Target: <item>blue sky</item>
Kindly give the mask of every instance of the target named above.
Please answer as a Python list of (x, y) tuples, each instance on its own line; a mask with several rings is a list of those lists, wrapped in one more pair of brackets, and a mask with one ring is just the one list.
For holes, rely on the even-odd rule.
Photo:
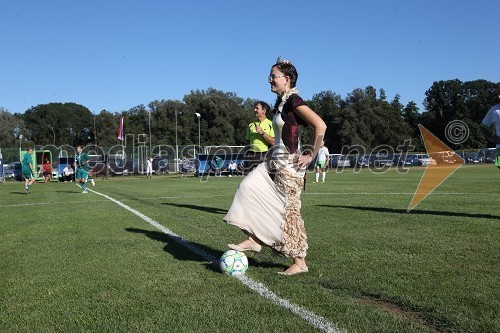
[(62, 0), (15, 0), (0, 3), (0, 106), (13, 113), (22, 113), (33, 106), (53, 102), (73, 102), (86, 106), (95, 114), (104, 109), (113, 112), (120, 112), (141, 104), (163, 99), (182, 100), (191, 90), (212, 88), (234, 93), (243, 98), (255, 98), (274, 103), (275, 95), (270, 91), (267, 79), (270, 68), (278, 56), (292, 60), (299, 72), (298, 87), (303, 98), (309, 99), (315, 94), (329, 89), (345, 98), (353, 89), (371, 85), (378, 90), (383, 88), (389, 100), (399, 93), (403, 105), (413, 99), (421, 110), (426, 91), (434, 81), (454, 79), (465, 81), (484, 79), (494, 82), (500, 81), (500, 40), (498, 20), (500, 0), (484, 0), (460, 2), (447, 0), (369, 1), (260, 1), (222, 1), (99, 0), (74, 1)]

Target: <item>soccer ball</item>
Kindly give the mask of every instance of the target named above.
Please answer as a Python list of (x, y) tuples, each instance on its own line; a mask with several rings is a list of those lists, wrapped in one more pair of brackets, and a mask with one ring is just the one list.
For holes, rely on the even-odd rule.
[(220, 261), (220, 265), (221, 271), (227, 275), (244, 275), (248, 268), (248, 260), (245, 254), (242, 252), (234, 250), (228, 250), (221, 256)]

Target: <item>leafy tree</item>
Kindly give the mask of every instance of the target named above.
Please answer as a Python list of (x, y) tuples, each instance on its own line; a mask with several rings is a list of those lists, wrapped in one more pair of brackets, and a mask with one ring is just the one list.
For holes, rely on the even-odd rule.
[(154, 145), (162, 144), (169, 145), (175, 145), (175, 123), (176, 111), (179, 121), (179, 114), (182, 115), (185, 106), (182, 102), (175, 100), (163, 100), (159, 101), (155, 100), (148, 105), (151, 113), (151, 121), (152, 143)]
[(387, 97), (384, 89), (379, 89), (379, 100), (382, 101), (386, 101)]
[(420, 131), (418, 125), (421, 121), (421, 115), (417, 106), (415, 102), (411, 101), (402, 109), (402, 117), (404, 122), (409, 125), (410, 131), (410, 135), (409, 139), (411, 140), (411, 145), (414, 146), (416, 151), (421, 151), (425, 150), (425, 146), (424, 146), (420, 135)]
[(104, 147), (110, 147), (115, 145), (119, 142), (117, 138), (118, 133), (119, 129), (119, 122), (120, 114), (114, 114), (106, 110), (102, 110), (99, 114), (95, 116), (96, 132), (96, 137), (97, 145)]
[(413, 134), (416, 134), (415, 130), (419, 131), (418, 130), (418, 124), (420, 121), (421, 115), (417, 106), (415, 102), (414, 101), (410, 101), (404, 108), (402, 111), (402, 115), (403, 119), (410, 127), (413, 131)]
[(400, 102), (400, 96), (397, 94), (391, 102), (390, 104), (383, 100), (379, 100), (380, 110), (383, 112), (378, 115), (382, 120), (383, 125), (381, 127), (382, 131), (377, 131), (376, 140), (377, 145), (387, 145), (395, 148), (398, 146), (403, 144), (405, 140), (411, 139), (411, 127), (404, 121), (403, 112), (403, 106)]
[(93, 116), (89, 109), (81, 105), (73, 103), (51, 103), (47, 104), (42, 104), (31, 108), (23, 114), (23, 118), (27, 131), (27, 138), (32, 140), (36, 145), (45, 145), (49, 144), (54, 146), (69, 145), (86, 144), (94, 141), (93, 126)]
[(0, 106), (0, 147), (6, 148), (10, 148), (17, 147), (20, 134), (25, 136), (26, 130), (23, 120), (19, 114), (14, 115), (10, 113), (4, 108)]
[(469, 131), (469, 139), (461, 144), (456, 146), (451, 143), (451, 148), (461, 149), (470, 148), (476, 148), (487, 144), (480, 131), (479, 124), (489, 108), (494, 104), (494, 96), (500, 92), (500, 83), (494, 83), (483, 80), (464, 82), (464, 83), (457, 79), (454, 80), (434, 82), (432, 86), (426, 93), (426, 97), (424, 104), (426, 109), (421, 118), (423, 125), (444, 142), (448, 143), (446, 136), (446, 126), (452, 121), (457, 120), (461, 120), (466, 124)]
[(243, 110), (243, 99), (239, 97), (234, 93), (227, 93), (210, 88), (206, 91), (200, 90), (193, 91), (184, 97), (184, 101), (186, 105), (186, 111), (191, 115), (200, 112), (203, 123), (202, 141), (212, 145), (247, 145), (242, 139), (245, 133), (236, 135), (236, 131), (243, 131), (247, 127), (235, 128), (234, 125), (240, 125), (247, 122), (240, 119), (248, 119)]
[(495, 83), (484, 80), (476, 80), (463, 83), (464, 95), (464, 102), (467, 112), (460, 117), (470, 130), (468, 140), (458, 147), (464, 149), (471, 148), (484, 147), (489, 145), (489, 143), (484, 137), (480, 128), (480, 124), (487, 112), (493, 105), (498, 103), (498, 96), (500, 93), (500, 83)]
[(346, 142), (347, 145), (359, 145), (368, 149), (370, 149), (375, 143), (375, 136), (372, 131), (372, 129), (379, 125), (380, 121), (374, 110), (373, 105), (376, 99), (375, 92), (371, 86), (364, 90), (356, 89), (346, 98), (346, 107), (343, 114), (344, 118), (347, 123), (345, 129), (341, 126), (343, 130), (350, 129), (346, 134), (350, 135), (350, 137), (344, 137), (342, 141)]
[[(340, 131), (342, 120), (342, 108), (345, 104), (342, 99), (341, 96), (331, 91), (324, 91), (314, 95), (313, 96), (311, 101), (307, 102), (311, 107), (325, 122), (327, 126), (327, 130), (325, 136), (326, 145), (331, 152), (340, 152), (342, 147), (342, 143)], [(311, 142), (312, 131), (309, 131), (309, 141), (305, 141), (308, 138), (304, 138), (304, 142)]]
[(134, 134), (135, 143), (138, 139), (138, 135), (148, 134), (148, 112), (144, 105), (139, 105), (130, 109), (122, 114), (124, 117), (124, 129), (126, 128), (125, 134)]
[[(0, 147), (16, 147), (19, 135), (23, 134), (28, 144), (61, 146), (93, 143), (102, 147), (111, 146), (122, 143), (117, 139), (119, 117), (124, 116), (125, 134), (133, 134), (136, 145), (140, 135), (151, 133), (150, 141), (140, 141), (155, 146), (159, 144), (173, 146), (177, 142), (179, 146), (194, 145), (201, 139), (201, 145), (248, 145), (245, 139), (246, 127), (254, 118), (253, 109), (254, 99), (242, 99), (232, 92), (225, 92), (211, 88), (189, 92), (182, 100), (154, 100), (146, 106), (140, 105), (119, 113), (113, 113), (103, 110), (97, 115), (93, 115), (86, 107), (73, 103), (51, 103), (32, 107), (23, 114), (10, 114), (4, 108), (0, 108)], [(360, 145), (368, 151), (382, 144), (395, 148), (409, 138), (419, 151), (424, 149), (418, 126), (419, 122), (446, 143), (446, 127), (452, 120), (462, 120), (470, 132), (468, 140), (451, 147), (455, 149), (477, 148), (487, 144), (480, 131), (479, 125), (486, 112), (496, 101), (494, 96), (500, 94), (500, 84), (482, 80), (463, 82), (459, 80), (435, 81), (431, 88), (426, 91), (425, 110), (422, 114), (413, 101), (403, 106), (398, 95), (389, 103), (384, 89), (377, 90), (371, 86), (361, 89), (355, 89), (344, 99), (332, 91), (323, 91), (313, 96), (312, 100), (305, 102), (323, 118), (328, 127), (325, 138), (330, 152), (340, 152), (344, 145)], [(313, 132), (311, 128), (306, 127), (302, 138), (304, 143), (310, 143)], [(198, 133), (198, 121), (200, 126), (200, 137)], [(196, 113), (202, 116), (198, 119)]]

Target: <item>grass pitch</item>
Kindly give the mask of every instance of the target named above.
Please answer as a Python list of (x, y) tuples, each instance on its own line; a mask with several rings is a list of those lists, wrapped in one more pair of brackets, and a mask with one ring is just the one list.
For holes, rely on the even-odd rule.
[[(406, 212), (424, 170), (416, 167), (404, 175), (393, 170), (378, 174), (363, 170), (357, 174), (348, 169), (341, 173), (328, 172), (326, 184), (312, 184), (313, 174), (308, 175), (307, 188), (302, 197), (302, 211), (309, 237), (308, 274), (285, 278), (275, 273), (288, 267), (290, 261), (275, 255), (269, 249), (250, 257), (250, 267), (247, 275), (281, 297), (318, 315), (348, 332), (499, 332), (500, 298), (500, 172), (491, 165), (481, 166), (464, 166), (458, 170), (410, 213)], [(84, 194), (72, 183), (34, 184), (30, 195), (22, 195), (20, 182), (0, 183), (0, 332), (268, 332), (314, 332), (319, 330), (298, 316), (252, 291), (236, 279), (221, 275), (210, 262), (191, 252), (167, 235), (115, 203), (94, 193)], [(223, 223), (222, 218), (229, 207), (241, 177), (211, 178), (205, 182), (193, 177), (185, 179), (169, 176), (159, 176), (149, 180), (139, 176), (98, 181), (94, 190), (120, 201), (169, 229), (197, 248), (216, 257), (227, 250), (226, 243), (241, 241), (245, 237), (238, 229)]]

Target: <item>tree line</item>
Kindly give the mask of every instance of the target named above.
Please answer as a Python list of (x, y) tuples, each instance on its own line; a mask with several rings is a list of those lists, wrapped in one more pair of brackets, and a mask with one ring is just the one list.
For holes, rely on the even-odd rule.
[[(18, 148), (21, 135), (23, 139), (23, 146), (32, 145), (74, 146), (92, 144), (107, 148), (121, 143), (117, 138), (120, 117), (124, 116), (124, 132), (137, 138), (143, 134), (150, 136), (151, 145), (176, 145), (192, 145), (201, 142), (201, 146), (214, 145), (242, 146), (248, 144), (245, 139), (245, 132), (248, 123), (254, 120), (253, 107), (255, 99), (243, 99), (234, 93), (211, 89), (190, 91), (182, 100), (155, 100), (146, 105), (139, 105), (122, 112), (111, 112), (104, 110), (94, 115), (87, 107), (74, 103), (51, 103), (34, 106), (22, 113), (12, 114), (0, 106), (0, 148)], [(489, 108), (496, 103), (500, 88), (500, 83), (483, 80), (463, 82), (457, 79), (436, 82), (425, 92), (424, 111), (420, 112), (416, 103), (412, 101), (403, 106), (398, 95), (388, 102), (384, 89), (377, 90), (371, 86), (361, 89), (355, 89), (344, 98), (331, 91), (321, 91), (305, 102), (322, 117), (328, 126), (326, 140), (330, 153), (340, 153), (343, 146), (359, 145), (369, 150), (381, 145), (390, 146), (395, 150), (407, 140), (419, 151), (425, 150), (418, 127), (420, 123), (453, 149), (475, 149), (489, 145), (480, 132), (480, 123)], [(466, 140), (455, 145), (447, 141), (445, 129), (452, 120), (460, 120), (466, 125), (469, 132)], [(310, 142), (311, 130), (306, 128), (303, 142)]]

